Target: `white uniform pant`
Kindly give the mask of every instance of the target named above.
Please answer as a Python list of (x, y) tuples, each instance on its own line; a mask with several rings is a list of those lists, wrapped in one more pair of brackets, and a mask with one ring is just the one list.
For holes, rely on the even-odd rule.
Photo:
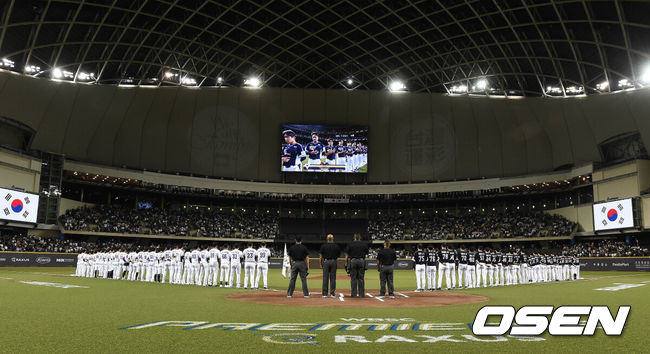
[(426, 285), (426, 268), (425, 264), (416, 264), (415, 266), (415, 270), (417, 289), (418, 290), (424, 289)]
[(426, 277), (428, 282), (427, 287), (427, 289), (436, 289), (436, 266), (434, 265), (427, 265), (426, 268)]
[(230, 269), (230, 264), (228, 263), (223, 262), (221, 265), (220, 269), (219, 280), (221, 282), (225, 282), (227, 286), (228, 285)]
[(247, 288), (249, 283), (249, 278), (250, 280), (250, 289), (254, 288), (255, 272), (255, 266), (256, 266), (255, 262), (245, 262), (244, 265), (244, 288)]
[[(215, 286), (218, 284), (219, 272), (219, 265), (218, 261), (214, 260), (211, 260), (209, 264), (208, 271), (209, 272), (206, 272), (207, 281), (207, 285), (210, 285)], [(205, 285), (206, 281), (204, 281)]]
[(439, 263), (438, 272), (438, 287), (442, 289), (442, 277), (444, 273), (446, 283), (446, 287), (449, 288), (451, 287), (450, 272), (451, 274), (451, 268), (449, 265), (452, 263)]
[[(468, 272), (468, 268), (467, 264), (458, 263), (458, 286), (460, 287), (464, 286), (467, 287), (469, 286), (467, 274)], [(463, 286), (463, 281), (463, 280), (463, 278), (465, 282)]]
[(264, 263), (260, 262), (261, 263), (257, 263), (257, 272), (255, 280), (255, 284), (254, 288), (258, 288), (259, 287), (260, 277), (263, 277), (263, 282), (264, 288), (268, 288), (268, 280), (267, 282), (268, 274), (268, 263)]
[(476, 265), (467, 265), (467, 273), (466, 286), (470, 288), (475, 288), (477, 279), (476, 274)]
[(233, 287), (233, 281), (236, 277), (236, 287), (238, 288), (240, 287), (241, 279), (241, 263), (237, 261), (233, 263), (232, 263), (230, 268), (229, 281), (229, 287)]

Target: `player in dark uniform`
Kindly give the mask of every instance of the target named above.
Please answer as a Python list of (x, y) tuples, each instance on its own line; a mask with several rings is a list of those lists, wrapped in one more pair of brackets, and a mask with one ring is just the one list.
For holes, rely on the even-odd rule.
[(444, 272), (447, 290), (450, 290), (451, 281), (450, 278), (450, 252), (443, 243), (439, 252), (438, 258), (439, 262), (438, 273), (438, 289), (440, 290), (442, 287), (442, 277)]
[(430, 291), (434, 291), (436, 288), (436, 269), (438, 261), (438, 251), (434, 249), (431, 245), (427, 250), (426, 272), (427, 282), (427, 289)]
[[(340, 140), (338, 144), (338, 145), (335, 146), (336, 154), (336, 165), (339, 165), (346, 166), (346, 160), (347, 160), (346, 156), (346, 152), (347, 148), (344, 144), (343, 140)], [(345, 170), (342, 171), (345, 172)]]
[(390, 248), (390, 241), (386, 240), (384, 243), (384, 248), (378, 252), (377, 259), (377, 268), (380, 275), (380, 296), (385, 296), (386, 292), (386, 284), (388, 288), (388, 294), (390, 298), (394, 298), (393, 271), (394, 267), (394, 263), (397, 259), (396, 252)]
[(291, 130), (284, 130), (283, 134), (286, 144), (283, 149), (282, 156), (282, 171), (301, 171), (302, 169), (301, 157), (305, 157), (305, 152), (301, 144), (296, 142), (295, 133)]
[(417, 249), (413, 256), (415, 274), (416, 276), (416, 282), (417, 286), (416, 291), (420, 292), (424, 291), (426, 284), (426, 268), (427, 254), (423, 249), (421, 244), (418, 244)]
[[(468, 274), (468, 253), (462, 246), (458, 252), (458, 287), (461, 288), (461, 287), (466, 288), (469, 286), (469, 282), (467, 274)], [(465, 283), (463, 286), (463, 279)]]
[(305, 147), (308, 156), (307, 169), (311, 166), (319, 166), (320, 171), (321, 159), (321, 154), (324, 148), (323, 144), (319, 140), (318, 134), (314, 131), (312, 134), (312, 141), (308, 143)]
[(476, 254), (477, 268), (477, 278), (476, 287), (480, 287), (482, 282), (484, 288), (487, 286), (487, 281), (486, 277), (487, 273), (486, 253), (481, 246)]
[(323, 162), (327, 165), (335, 165), (336, 163), (336, 148), (333, 144), (333, 140), (332, 139), (328, 139), (328, 145), (324, 146), (323, 153), (325, 156), (325, 162)]
[(474, 288), (476, 285), (477, 280), (476, 263), (476, 258), (477, 254), (474, 249), (468, 251), (467, 275), (468, 282), (465, 282), (467, 283), (469, 288)]

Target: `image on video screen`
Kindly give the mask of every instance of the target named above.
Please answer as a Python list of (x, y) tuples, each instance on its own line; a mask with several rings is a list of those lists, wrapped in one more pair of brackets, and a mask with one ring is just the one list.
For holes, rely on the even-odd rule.
[(319, 125), (286, 124), (282, 128), (282, 141), (281, 168), (283, 172), (318, 172), (341, 173), (367, 173), (368, 153), (368, 127), (356, 126)]

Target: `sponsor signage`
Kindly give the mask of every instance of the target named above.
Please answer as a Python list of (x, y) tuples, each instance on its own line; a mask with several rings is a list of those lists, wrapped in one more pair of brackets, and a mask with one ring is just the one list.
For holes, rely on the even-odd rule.
[(41, 253), (19, 252), (0, 252), (0, 267), (71, 267), (76, 266), (77, 254), (59, 253)]
[(601, 258), (580, 258), (580, 269), (588, 271), (650, 271), (650, 257), (637, 257), (623, 258), (619, 257), (613, 258), (607, 258), (603, 257)]

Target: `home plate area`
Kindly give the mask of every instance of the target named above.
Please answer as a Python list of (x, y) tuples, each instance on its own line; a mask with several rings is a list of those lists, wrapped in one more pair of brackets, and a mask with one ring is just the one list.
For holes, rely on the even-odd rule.
[(277, 290), (263, 291), (251, 291), (232, 294), (226, 297), (231, 300), (264, 304), (300, 306), (321, 307), (339, 306), (344, 307), (375, 307), (380, 308), (403, 307), (428, 307), (478, 303), (488, 301), (487, 297), (469, 294), (449, 292), (430, 292), (396, 291), (394, 299), (387, 296), (381, 297), (378, 290), (367, 290), (365, 298), (351, 297), (349, 290), (337, 291), (337, 297), (323, 298), (320, 290), (310, 290), (310, 298), (305, 298), (300, 290), (295, 291), (292, 298), (287, 298), (286, 291)]

